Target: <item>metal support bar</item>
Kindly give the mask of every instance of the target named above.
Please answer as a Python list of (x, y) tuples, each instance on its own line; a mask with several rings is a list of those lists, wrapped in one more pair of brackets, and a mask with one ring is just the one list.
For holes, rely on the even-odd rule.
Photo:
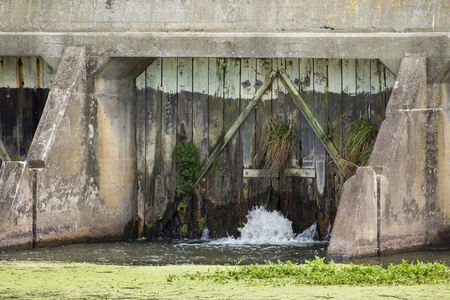
[(218, 145), (208, 158), (202, 167), (199, 175), (193, 187), (197, 185), (201, 179), (226, 145), (231, 139), (236, 131), (251, 111), (255, 106), (264, 93), (273, 81), (277, 73), (276, 71), (272, 71), (267, 77), (264, 81), (261, 86), (254, 95), (253, 98), (247, 106), (242, 112), (225, 135), (222, 142)]
[(343, 170), (343, 166), (340, 161), (340, 156), (338, 151), (335, 147), (331, 140), (329, 139), (319, 123), (305, 102), (301, 97), (299, 93), (283, 69), (280, 69), (278, 72), (280, 78), (286, 88), (294, 99), (294, 102), (300, 110), (319, 139), (324, 147), (335, 163), (340, 171), (345, 176)]
[(246, 178), (279, 178), (280, 176), (279, 172), (275, 172), (270, 170), (264, 169), (244, 169), (243, 172), (243, 177)]
[(11, 159), (6, 148), (3, 143), (2, 139), (0, 137), (0, 157), (2, 160), (3, 161), (11, 161)]
[(311, 178), (315, 178), (316, 176), (316, 174), (315, 169), (303, 169), (291, 168), (287, 168), (285, 169), (284, 170), (284, 176), (291, 177)]

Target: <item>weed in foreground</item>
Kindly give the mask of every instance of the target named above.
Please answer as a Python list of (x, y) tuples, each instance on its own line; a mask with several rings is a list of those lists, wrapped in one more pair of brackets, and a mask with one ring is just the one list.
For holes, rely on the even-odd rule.
[(430, 284), (450, 282), (450, 268), (439, 263), (427, 263), (417, 262), (417, 264), (409, 264), (404, 261), (398, 265), (390, 265), (386, 269), (379, 265), (370, 266), (347, 264), (336, 264), (332, 261), (328, 264), (324, 262), (324, 258), (315, 257), (317, 259), (310, 261), (306, 261), (306, 264), (300, 265), (291, 262), (275, 264), (268, 262), (264, 265), (252, 265), (229, 267), (225, 269), (220, 269), (210, 270), (206, 273), (195, 272), (195, 274), (189, 273), (185, 274), (185, 278), (192, 280), (213, 280), (211, 281), (222, 283), (234, 280), (257, 284), (261, 281), (279, 282), (281, 278), (297, 284), (322, 285), (347, 285), (352, 286), (356, 285), (360, 286), (375, 285), (407, 285)]

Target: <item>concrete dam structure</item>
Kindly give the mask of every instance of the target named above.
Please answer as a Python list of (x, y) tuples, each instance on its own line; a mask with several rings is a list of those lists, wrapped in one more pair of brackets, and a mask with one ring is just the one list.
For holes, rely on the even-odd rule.
[[(295, 1), (105, 1), (19, 1), (3, 1), (0, 7), (0, 151), (2, 163), (0, 171), (0, 248), (29, 247), (74, 242), (160, 236), (197, 238), (205, 226), (213, 237), (236, 235), (250, 208), (260, 205), (279, 211), (292, 221), (294, 232), (299, 233), (317, 221), (319, 238), (325, 238), (332, 227), (328, 252), (330, 256), (374, 255), (450, 244), (450, 8), (447, 1), (414, 2), (410, 1), (340, 1), (336, 3)], [(379, 129), (370, 162), (347, 179), (342, 171), (346, 155), (345, 141), (350, 122), (362, 118)], [(274, 173), (259, 158), (264, 155), (264, 122), (273, 119), (289, 123), (297, 134), (287, 164)], [(177, 159), (177, 148), (187, 142), (193, 143), (202, 169), (188, 198), (180, 197), (180, 163)]]

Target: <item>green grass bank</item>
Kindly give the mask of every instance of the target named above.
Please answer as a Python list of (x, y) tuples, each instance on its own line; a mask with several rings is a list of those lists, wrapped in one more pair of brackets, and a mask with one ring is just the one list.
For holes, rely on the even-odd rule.
[[(284, 271), (292, 267), (276, 265), (235, 267), (194, 265), (166, 266), (132, 266), (100, 265), (87, 263), (27, 262), (18, 262), (0, 261), (0, 299), (50, 299), (246, 299), (441, 299), (447, 299), (450, 294), (450, 285), (448, 267), (444, 267), (444, 273), (431, 283), (410, 285), (400, 284), (374, 284), (358, 283), (358, 285), (340, 284), (329, 285), (317, 284), (306, 284), (297, 280), (299, 275)], [(311, 276), (324, 277), (325, 267), (320, 267), (320, 262), (315, 260), (317, 270), (311, 270)], [(350, 265), (336, 265), (332, 268), (342, 268)]]

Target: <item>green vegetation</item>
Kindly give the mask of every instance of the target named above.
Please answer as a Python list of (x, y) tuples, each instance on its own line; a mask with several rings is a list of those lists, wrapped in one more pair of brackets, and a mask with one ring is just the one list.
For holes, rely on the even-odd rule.
[(198, 226), (199, 224), (199, 231), (202, 232), (206, 229), (206, 221), (205, 217), (202, 217), (199, 221)]
[(345, 172), (348, 176), (352, 175), (357, 166), (367, 166), (369, 162), (371, 156), (378, 130), (373, 126), (365, 119), (357, 119), (351, 123), (350, 128), (346, 135), (345, 140), (345, 145), (347, 165)]
[(201, 160), (198, 151), (193, 142), (182, 142), (177, 145), (176, 150), (177, 174), (177, 195), (180, 199), (177, 208), (178, 215), (182, 224), (181, 231), (182, 236), (186, 237), (188, 233), (188, 225), (191, 211), (192, 193), (193, 185), (197, 175), (199, 173), (201, 166)]
[(409, 264), (404, 261), (397, 266), (391, 265), (385, 269), (381, 265), (373, 266), (356, 265), (350, 264), (346, 265), (336, 264), (332, 261), (328, 264), (325, 263), (323, 258), (316, 257), (314, 261), (307, 261), (305, 265), (300, 265), (292, 263), (281, 263), (275, 264), (238, 266), (232, 268), (222, 269), (217, 269), (212, 272), (204, 273), (186, 273), (185, 277), (192, 280), (212, 280), (218, 282), (225, 282), (233, 280), (249, 282), (268, 281), (287, 279), (296, 284), (321, 285), (357, 285), (361, 286), (372, 285), (405, 285), (428, 284), (443, 283), (450, 282), (450, 268), (438, 263), (425, 263)]
[(176, 151), (177, 173), (177, 196), (180, 197), (188, 196), (191, 191), (196, 177), (201, 167), (201, 162), (200, 157), (194, 143), (190, 142), (182, 142), (176, 146)]
[(292, 121), (288, 122), (284, 122), (275, 116), (266, 117), (266, 120), (262, 128), (262, 134), (261, 147), (265, 154), (265, 163), (264, 168), (267, 168), (274, 172), (279, 172), (285, 167), (293, 149), (296, 138), (298, 134), (295, 128), (295, 123)]
[(290, 277), (269, 280), (232, 280), (220, 282), (213, 282), (209, 280), (197, 280), (193, 282), (186, 274), (193, 274), (194, 278), (199, 278), (196, 274), (223, 273), (233, 267), (198, 265), (158, 266), (143, 266), (103, 265), (87, 263), (35, 262), (22, 262), (18, 261), (10, 262), (0, 261), (0, 299), (7, 299), (300, 299), (430, 299), (447, 299), (450, 292), (450, 286), (449, 282), (440, 283), (413, 285), (372, 285), (368, 286), (332, 285), (327, 286), (303, 284), (299, 284)]

